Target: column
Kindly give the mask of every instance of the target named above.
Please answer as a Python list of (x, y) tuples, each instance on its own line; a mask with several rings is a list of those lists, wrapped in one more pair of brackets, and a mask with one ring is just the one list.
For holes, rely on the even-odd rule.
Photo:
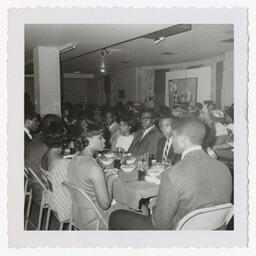
[(33, 52), (34, 74), (34, 85), (35, 107), (35, 111), (42, 116), (50, 113), (52, 114), (61, 115), (61, 99), (60, 76), (60, 72), (59, 51), (57, 48), (49, 47), (36, 47)]

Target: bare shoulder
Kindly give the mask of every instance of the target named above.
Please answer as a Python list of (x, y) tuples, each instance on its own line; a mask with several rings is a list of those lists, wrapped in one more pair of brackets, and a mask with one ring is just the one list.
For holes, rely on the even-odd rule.
[(88, 177), (92, 180), (97, 180), (103, 177), (104, 177), (104, 175), (103, 171), (100, 166), (94, 165), (93, 165), (88, 172)]

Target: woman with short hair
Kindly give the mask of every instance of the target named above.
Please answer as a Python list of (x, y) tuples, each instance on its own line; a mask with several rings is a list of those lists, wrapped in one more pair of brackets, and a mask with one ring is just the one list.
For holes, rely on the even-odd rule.
[(134, 136), (131, 132), (133, 131), (134, 127), (134, 121), (131, 117), (127, 116), (123, 116), (120, 120), (120, 129), (121, 135), (117, 138), (116, 149), (120, 149), (126, 152), (127, 152), (134, 138)]
[[(78, 139), (76, 143), (80, 153), (71, 160), (68, 169), (68, 178), (69, 182), (85, 191), (94, 203), (108, 223), (108, 217), (112, 209), (111, 205), (112, 199), (112, 188), (113, 182), (117, 175), (108, 173), (105, 174), (103, 170), (99, 165), (94, 157), (96, 153), (103, 150), (105, 145), (105, 140), (103, 137), (103, 130), (99, 125), (90, 123), (87, 128), (87, 132), (82, 134)], [(73, 201), (72, 208), (73, 220), (76, 227), (82, 230), (86, 229), (95, 229), (98, 219), (97, 215), (89, 203), (85, 205), (83, 200), (81, 197), (77, 196), (75, 204)], [(102, 224), (99, 229), (105, 229)]]

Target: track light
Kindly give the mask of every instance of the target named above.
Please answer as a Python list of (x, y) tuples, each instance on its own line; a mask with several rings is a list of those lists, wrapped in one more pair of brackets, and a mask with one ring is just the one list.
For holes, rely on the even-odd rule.
[(165, 37), (163, 36), (160, 37), (153, 42), (156, 44), (156, 45), (163, 41), (164, 39), (165, 41)]
[(61, 54), (68, 52), (75, 49), (78, 45), (77, 43), (69, 43), (63, 46), (58, 48)]
[(102, 49), (100, 53), (102, 58), (103, 57), (110, 55), (110, 51), (106, 49)]

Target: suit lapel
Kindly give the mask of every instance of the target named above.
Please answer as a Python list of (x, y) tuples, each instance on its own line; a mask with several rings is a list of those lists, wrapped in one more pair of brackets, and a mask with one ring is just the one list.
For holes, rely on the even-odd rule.
[(151, 134), (155, 132), (156, 127), (153, 127), (140, 141), (141, 144), (144, 140), (145, 142), (145, 139), (151, 135)]
[(166, 141), (166, 138), (162, 138), (164, 139), (161, 139), (160, 151), (160, 155), (161, 161), (162, 161), (164, 149)]

